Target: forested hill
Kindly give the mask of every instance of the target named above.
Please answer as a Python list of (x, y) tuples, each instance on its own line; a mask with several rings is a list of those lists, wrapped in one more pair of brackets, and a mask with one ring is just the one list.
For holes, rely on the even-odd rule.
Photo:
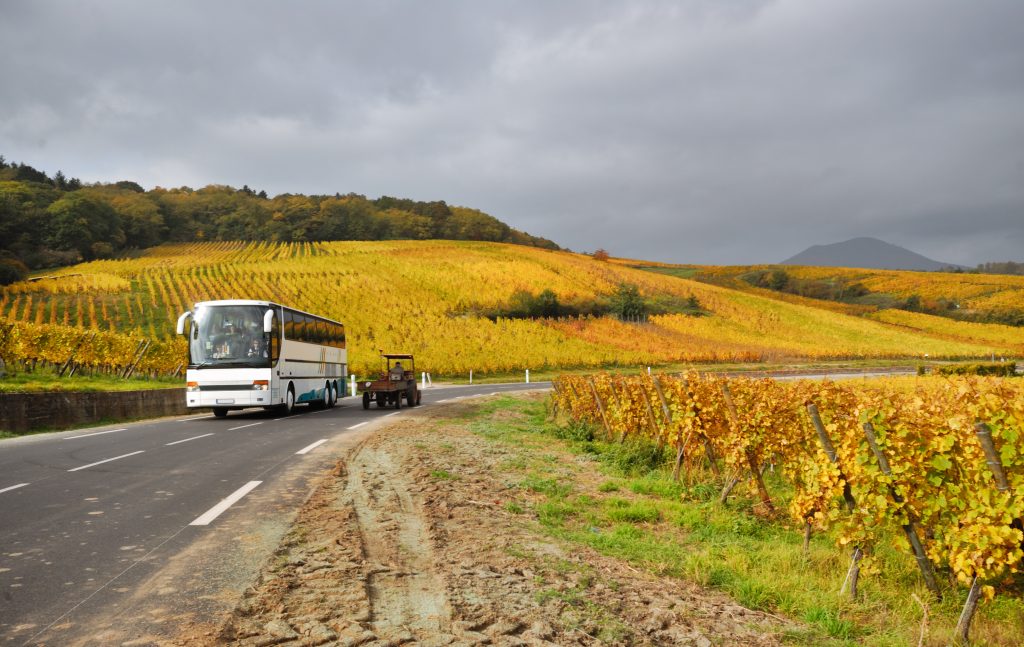
[(216, 240), (303, 242), (345, 240), (442, 239), (504, 242), (559, 250), (555, 243), (517, 230), (478, 209), (450, 206), (443, 201), (424, 202), (384, 196), (373, 200), (359, 194), (311, 195), (287, 194), (269, 197), (265, 192), (212, 184), (203, 188), (154, 189), (149, 191), (132, 181), (87, 185), (58, 171), (53, 177), (28, 165), (8, 163), (0, 155), (0, 285), (15, 280), (29, 268), (43, 268), (117, 256), (127, 250), (154, 246), (162, 243)]

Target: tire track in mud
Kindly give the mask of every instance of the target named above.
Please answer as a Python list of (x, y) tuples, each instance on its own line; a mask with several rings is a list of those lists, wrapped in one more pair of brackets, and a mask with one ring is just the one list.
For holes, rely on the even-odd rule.
[(434, 555), (422, 512), (418, 510), (406, 486), (405, 477), (386, 451), (364, 445), (350, 458), (348, 480), (342, 499), (354, 509), (362, 542), (364, 556), (368, 565), (366, 588), (370, 606), (370, 624), (375, 632), (384, 634), (405, 630), (418, 639), (445, 630), (450, 623), (450, 610), (443, 586), (434, 569)]

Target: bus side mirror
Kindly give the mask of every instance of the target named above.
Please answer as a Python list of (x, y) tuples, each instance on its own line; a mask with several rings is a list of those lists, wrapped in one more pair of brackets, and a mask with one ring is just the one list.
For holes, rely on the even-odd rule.
[(264, 333), (271, 333), (272, 329), (273, 319), (275, 312), (274, 310), (267, 310), (264, 316), (263, 325), (263, 329)]
[(193, 315), (189, 310), (178, 317), (176, 328), (176, 333), (179, 335), (185, 335), (185, 324), (187, 320), (191, 319)]

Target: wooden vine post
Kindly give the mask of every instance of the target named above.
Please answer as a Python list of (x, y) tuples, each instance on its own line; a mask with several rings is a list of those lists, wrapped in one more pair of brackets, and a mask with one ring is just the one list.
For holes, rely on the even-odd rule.
[[(762, 502), (769, 514), (774, 514), (775, 509), (763, 480), (762, 472), (758, 465), (753, 451), (748, 446), (744, 451), (748, 467), (755, 482)], [(736, 408), (732, 399), (731, 393), (727, 384), (722, 383), (722, 391), (730, 418), (734, 427), (739, 430), (739, 420)]]
[[(907, 510), (908, 522), (902, 527), (909, 542), (928, 589), (935, 595), (937, 599), (941, 600), (941, 594), (936, 581), (932, 565), (925, 553), (917, 531), (916, 522)], [(904, 499), (898, 492), (892, 480), (892, 470), (886, 457), (878, 445), (873, 426), (870, 422), (865, 422), (863, 426), (864, 433), (869, 445), (877, 460), (880, 468), (884, 475), (890, 479), (889, 488), (891, 496), (896, 503), (903, 503)]]
[[(983, 422), (979, 421), (975, 425), (976, 436), (986, 456), (986, 463), (994, 478), (998, 492), (1009, 494), (1010, 486), (999, 454), (995, 447), (990, 428)], [(970, 626), (977, 609), (980, 597), (981, 588), (978, 576), (974, 575), (969, 592), (955, 630), (955, 637), (958, 644), (968, 644)]]
[(620, 444), (624, 443), (628, 432), (628, 427), (624, 420), (624, 412), (622, 404), (622, 400), (619, 396), (616, 388), (614, 376), (612, 377), (609, 384), (611, 393), (614, 403), (615, 409), (618, 413), (618, 417), (622, 427), (617, 442)]
[[(701, 434), (701, 438), (704, 445), (707, 459), (715, 476), (721, 476), (721, 471), (716, 461), (714, 451), (709, 439), (705, 435)], [(664, 394), (658, 377), (654, 377), (653, 382), (656, 392), (660, 400), (663, 413), (670, 424), (672, 419), (671, 412)], [(685, 375), (680, 374), (680, 379), (686, 380)]]
[(600, 414), (606, 433), (606, 437), (610, 439), (613, 433), (610, 426), (605, 412), (605, 408), (602, 400), (597, 390), (594, 379), (591, 377), (589, 380), (589, 384)]
[(646, 418), (651, 435), (657, 438), (657, 449), (659, 452), (664, 448), (666, 433), (661, 433), (658, 428), (656, 419), (650, 403), (649, 396), (645, 385), (641, 382), (640, 387), (643, 396), (642, 398), (645, 406)]
[[(848, 511), (852, 513), (855, 508), (855, 501), (848, 480), (839, 465), (837, 453), (831, 439), (824, 426), (815, 403), (808, 403), (806, 408), (823, 449), (830, 461), (839, 471), (840, 477), (843, 481), (843, 498)], [(863, 553), (859, 546), (855, 546), (853, 552), (847, 574), (840, 592), (841, 595), (849, 585), (851, 599), (855, 599), (857, 595), (857, 588), (860, 571), (860, 563)]]

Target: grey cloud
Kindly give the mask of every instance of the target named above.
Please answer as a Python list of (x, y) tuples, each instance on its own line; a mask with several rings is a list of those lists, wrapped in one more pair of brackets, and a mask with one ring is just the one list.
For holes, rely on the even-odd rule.
[(274, 192), (357, 192), (437, 199), (481, 208), (516, 226), (581, 251), (604, 247), (619, 255), (679, 262), (745, 263), (778, 261), (812, 244), (865, 235), (885, 238), (941, 260), (966, 264), (1021, 257), (1024, 187), (1024, 5), (1013, 0), (789, 1), (482, 3), (477, 2), (269, 3), (5, 3), (0, 38), (15, 63), (0, 70), (0, 154), (91, 180), (135, 179), (146, 185), (247, 184)]

